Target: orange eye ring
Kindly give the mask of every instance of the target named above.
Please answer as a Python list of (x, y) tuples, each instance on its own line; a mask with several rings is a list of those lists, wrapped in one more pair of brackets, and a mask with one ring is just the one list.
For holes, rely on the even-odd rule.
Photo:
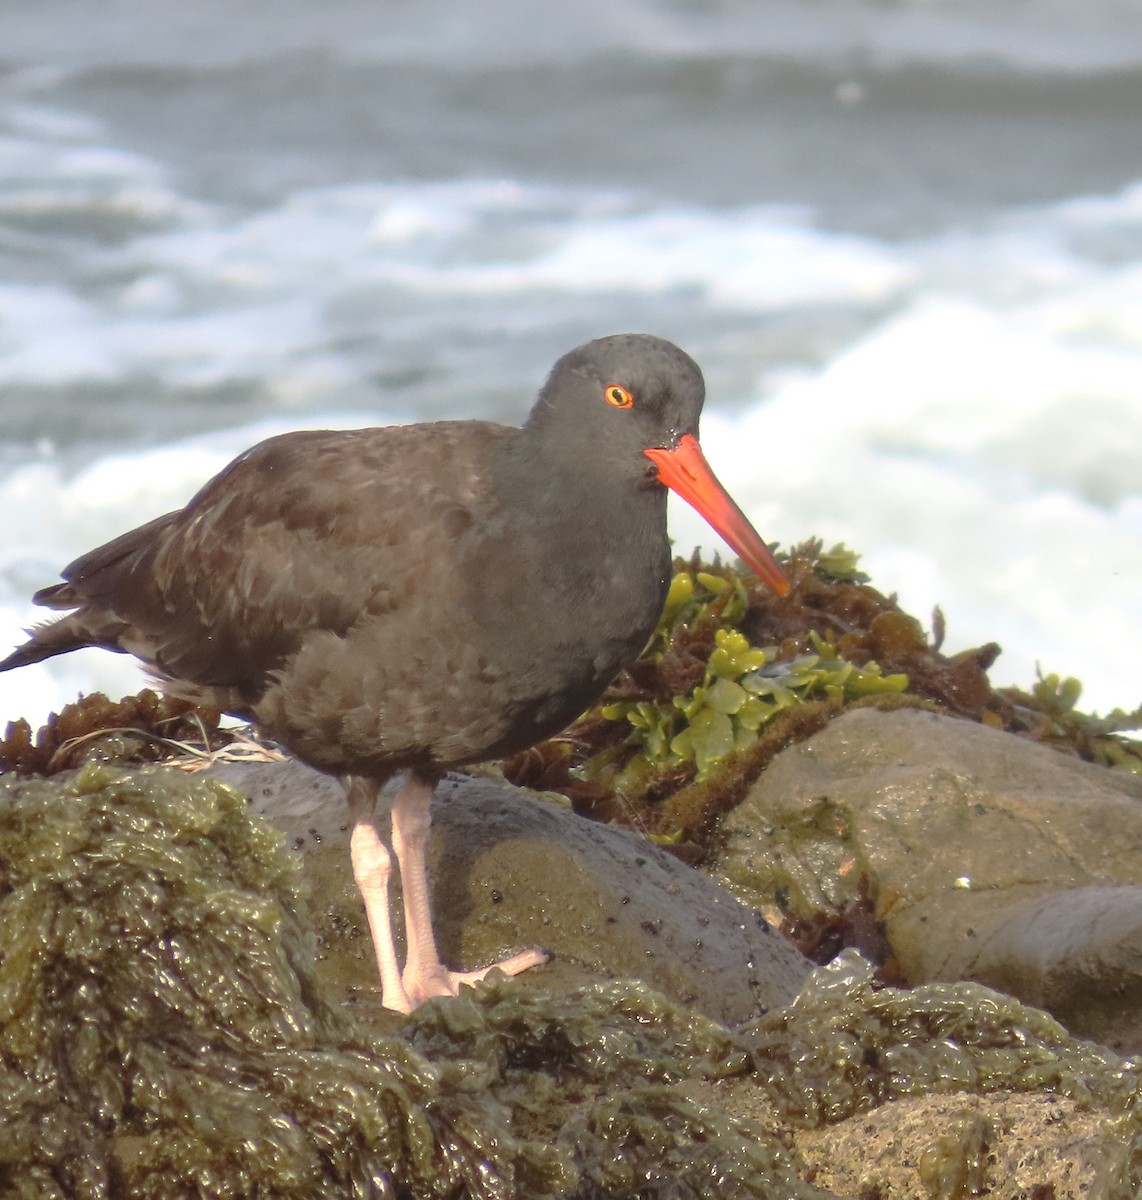
[(634, 405), (634, 398), (629, 390), (619, 384), (611, 383), (604, 388), (604, 397), (607, 403), (613, 407), (626, 410)]

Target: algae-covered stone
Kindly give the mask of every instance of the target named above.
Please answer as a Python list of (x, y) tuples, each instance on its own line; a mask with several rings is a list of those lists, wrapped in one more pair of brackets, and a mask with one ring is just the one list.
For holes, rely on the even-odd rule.
[(679, 1081), (715, 1078), (747, 1069), (748, 1059), (725, 1029), (636, 983), (593, 987), (553, 997), (502, 980), (423, 1007), (412, 1018), (382, 1017), (388, 1035), (370, 1032), (330, 1005), (312, 968), (312, 931), (301, 903), (298, 859), (284, 849), (282, 837), (223, 785), (160, 769), (130, 772), (92, 768), (51, 780), (0, 780), (0, 1196), (45, 1200), (288, 1200), (465, 1197), (487, 1200), (606, 1197), (812, 1197), (820, 1193), (797, 1180), (789, 1152), (759, 1128), (673, 1092)]
[(743, 1032), (742, 1040), (751, 1048), (758, 1071), (790, 1120), (806, 1127), (841, 1120), (902, 1096), (960, 1091), (1026, 1091), (1046, 1089), (1129, 1117), (1138, 1155), (1137, 1166), (1142, 1170), (1142, 1066), (1098, 1045), (1075, 1038), (1046, 1013), (976, 983), (927, 984), (910, 990), (877, 985), (871, 965), (854, 950), (846, 950), (825, 968), (816, 969), (794, 1003), (780, 1013), (764, 1017)]
[[(951, 1197), (971, 1194), (1018, 1195), (1134, 1200), (1142, 1188), (1142, 1065), (1072, 1036), (1048, 1015), (975, 983), (927, 984), (910, 990), (883, 987), (875, 983), (871, 966), (851, 949), (812, 975), (796, 1001), (783, 1012), (760, 1019), (743, 1037), (753, 1051), (758, 1083), (792, 1125), (820, 1132), (796, 1139), (809, 1168), (820, 1165), (817, 1181), (850, 1196)], [(929, 1123), (916, 1127), (914, 1117), (925, 1112)], [(1034, 1108), (1057, 1115), (1034, 1120)], [(901, 1159), (915, 1170), (900, 1173)], [(1016, 1137), (1015, 1119), (1025, 1122)]]
[(1044, 1092), (971, 1094), (955, 1092), (939, 1095), (904, 1097), (843, 1121), (794, 1135), (795, 1146), (817, 1185), (849, 1198), (878, 1197), (882, 1200), (962, 1200), (974, 1196), (1061, 1200), (1109, 1200), (1134, 1196), (1126, 1183), (1129, 1148), (1104, 1110)]
[(624, 982), (588, 987), (558, 998), (524, 990), (511, 980), (463, 994), (457, 1001), (422, 1006), (409, 1021), (411, 1044), (435, 1062), (447, 1062), (449, 1087), (480, 1093), (512, 1108), (517, 1134), (551, 1141), (557, 1153), (574, 1165), (574, 1197), (675, 1197), (781, 1197), (785, 1200), (824, 1200), (824, 1194), (797, 1177), (795, 1159), (780, 1140), (753, 1123), (686, 1096), (684, 1081), (738, 1076), (748, 1069), (748, 1055), (725, 1029), (636, 983)]
[[(248, 814), (239, 795), (220, 785), (161, 770), (126, 773), (90, 767), (69, 778), (0, 782), (0, 1095), (0, 1193), (41, 1198), (253, 1196), (394, 1196), (406, 1185), (426, 1196), (449, 1195), (471, 1182), (474, 1195), (508, 1195), (510, 1188), (481, 1188), (479, 1165), (442, 1156), (448, 1125), (435, 1100), (436, 1072), (401, 1040), (370, 1038), (343, 1023), (315, 992), (309, 931), (298, 908), (300, 872), (274, 829)], [(509, 1181), (515, 1172), (511, 1154), (490, 1154), (486, 1175)]]
[[(448, 1197), (481, 1200), (827, 1200), (819, 1156), (795, 1139), (910, 1098), (961, 1094), (947, 1127), (921, 1145), (924, 1190), (881, 1193), (922, 1197), (967, 1178), (954, 1162), (957, 1147), (999, 1146), (1001, 1111), (986, 1096), (1034, 1095), (1086, 1108), (1100, 1118), (1074, 1152), (1041, 1134), (1098, 1200), (1128, 1200), (1141, 1184), (1139, 1067), (1070, 1037), (1046, 1015), (976, 985), (934, 985), (909, 992), (878, 988), (867, 965), (850, 956), (812, 977), (794, 1004), (737, 1034), (637, 982), (614, 981), (551, 994), (501, 978), (423, 1006), (409, 1018), (374, 1013), (371, 1031), (331, 1005), (316, 974), (298, 864), (275, 833), (224, 786), (162, 770), (127, 772), (93, 767), (49, 782), (0, 780), (0, 1196), (44, 1200), (359, 1200)], [(1009, 1176), (979, 1175), (1001, 1195)], [(845, 1151), (859, 1166), (860, 1142)]]

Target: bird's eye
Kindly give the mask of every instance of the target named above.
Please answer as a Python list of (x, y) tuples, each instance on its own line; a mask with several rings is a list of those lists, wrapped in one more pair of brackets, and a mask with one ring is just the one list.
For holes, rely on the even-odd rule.
[(621, 385), (612, 383), (607, 385), (604, 390), (604, 396), (608, 404), (617, 408), (624, 409), (632, 407), (634, 403), (634, 398), (630, 391)]

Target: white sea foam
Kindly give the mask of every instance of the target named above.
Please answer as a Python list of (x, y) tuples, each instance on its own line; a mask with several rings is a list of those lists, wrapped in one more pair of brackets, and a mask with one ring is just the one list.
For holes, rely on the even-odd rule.
[[(558, 294), (577, 307), (606, 292), (688, 294), (700, 303), (738, 311), (775, 311), (789, 306), (882, 304), (910, 283), (914, 270), (895, 252), (866, 239), (813, 230), (804, 216), (783, 210), (748, 209), (723, 212), (652, 208), (640, 199), (475, 181), (434, 187), (356, 186), (297, 194), (279, 209), (237, 219), (227, 211), (197, 206), (168, 230), (150, 231), (91, 253), (91, 267), (71, 290), (58, 284), (0, 285), (0, 385), (56, 385), (152, 378), (174, 389), (251, 379), (286, 398), (300, 388), (307, 403), (335, 405), (354, 375), (375, 362), (375, 352), (361, 345), (360, 317), (436, 321), (441, 297), (470, 304), (472, 297), (497, 298), (506, 321), (530, 293)], [(92, 296), (90, 275), (112, 280)]]
[[(686, 310), (732, 330), (710, 353), (741, 357), (779, 315), (796, 312), (808, 331), (795, 350), (758, 359), (752, 390), (712, 398), (702, 429), (709, 458), (766, 535), (787, 544), (814, 534), (861, 549), (875, 582), (922, 618), (942, 603), (953, 649), (993, 639), (1006, 647), (992, 678), (1027, 685), (1036, 666), (1081, 676), (1094, 707), (1136, 706), (1142, 667), (1142, 471), (1142, 186), (953, 224), (940, 235), (891, 241), (828, 229), (808, 210), (756, 205), (709, 207), (630, 192), (484, 179), (409, 184), (365, 182), (295, 191), (275, 208), (241, 209), (182, 196), (152, 160), (99, 146), (100, 125), (23, 111), (0, 142), (0, 178), (18, 181), (4, 196), (16, 249), (67, 254), (68, 272), (11, 276), (0, 284), (0, 403), (15, 413), (27, 388), (74, 388), (68, 403), (83, 404), (84, 388), (153, 382), (159, 405), (182, 389), (251, 380), (278, 417), (266, 424), (204, 412), (203, 424), (233, 428), (160, 446), (130, 445), (73, 470), (78, 451), (9, 462), (0, 489), (0, 642), (38, 617), (26, 598), (76, 554), (184, 500), (235, 453), (272, 429), (359, 422), (362, 414), (328, 417), (352, 397), (389, 394), (374, 383), (409, 346), (411, 382), (392, 407), (436, 412), (446, 385), (427, 370), (464, 338), (505, 339), (536, 313), (577, 336), (599, 333), (599, 314), (669, 312), (684, 343)], [(39, 715), (82, 690), (128, 690), (138, 680), (125, 660), (95, 653), (0, 677), (0, 713)], [(506, 367), (475, 389), (461, 362), (449, 387), (489, 404), (517, 383)], [(678, 510), (672, 524), (680, 549), (711, 540), (696, 519)], [(114, 215), (114, 237), (91, 234), (75, 214)], [(48, 437), (63, 437), (76, 411), (43, 415)], [(712, 376), (726, 364), (700, 354)]]
[[(952, 649), (997, 639), (1006, 650), (991, 675), (996, 682), (1029, 685), (1037, 668), (1080, 676), (1086, 684), (1086, 702), (1098, 709), (1134, 706), (1142, 662), (1136, 619), (1142, 610), (1142, 553), (1138, 517), (1142, 488), (1142, 356), (1054, 337), (1021, 306), (1004, 313), (978, 304), (925, 297), (815, 374), (788, 383), (738, 421), (712, 415), (704, 420), (704, 442), (731, 487), (769, 535), (788, 541), (816, 534), (866, 551), (865, 563), (878, 587), (898, 593), (905, 607), (923, 619), (938, 602), (948, 617)], [(702, 533), (688, 518), (682, 544)]]

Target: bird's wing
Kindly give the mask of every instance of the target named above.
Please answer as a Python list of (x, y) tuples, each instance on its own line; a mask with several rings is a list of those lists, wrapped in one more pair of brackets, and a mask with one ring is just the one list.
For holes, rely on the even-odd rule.
[(307, 631), (325, 629), (342, 635), (363, 617), (395, 608), (416, 584), (418, 575), (446, 557), (451, 532), (466, 527), (471, 507), (481, 501), (482, 463), (490, 446), (511, 432), (498, 426), (465, 422), (351, 431), (314, 431), (282, 435), (253, 447), (207, 484), (184, 509), (155, 521), (77, 559), (64, 573), (65, 583), (40, 595), (51, 607), (81, 606), (93, 614), (112, 615), (128, 627), (118, 643), (170, 677), (204, 684), (253, 689), (292, 654)]

